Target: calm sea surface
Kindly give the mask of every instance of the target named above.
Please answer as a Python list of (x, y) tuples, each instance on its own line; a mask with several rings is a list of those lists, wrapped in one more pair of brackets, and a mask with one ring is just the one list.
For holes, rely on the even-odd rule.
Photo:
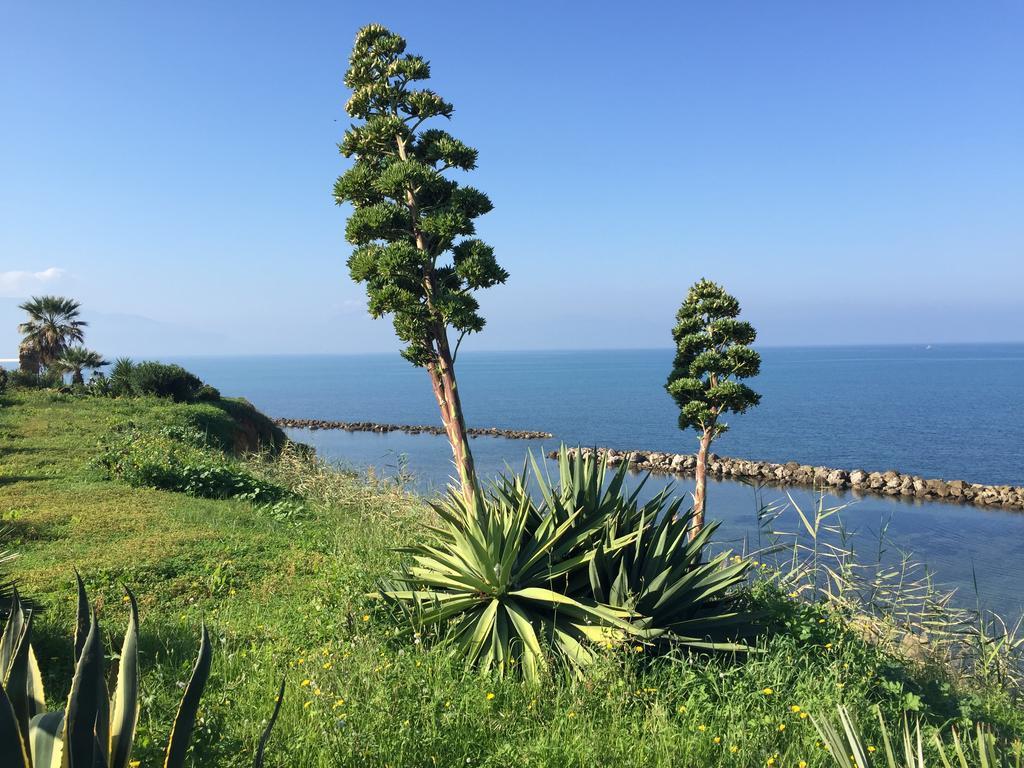
[[(1024, 484), (1024, 344), (916, 347), (763, 348), (762, 373), (752, 384), (763, 396), (760, 407), (730, 420), (731, 430), (714, 444), (716, 453), (777, 462), (788, 461), (872, 470), (895, 469), (924, 476), (996, 484)], [(677, 430), (675, 406), (662, 389), (672, 358), (669, 350), (577, 352), (463, 353), (457, 365), (469, 425), (544, 430), (556, 435), (548, 442), (477, 438), (472, 443), (480, 475), (490, 476), (509, 466), (519, 470), (527, 451), (555, 448), (559, 442), (680, 452), (695, 450), (696, 436)], [(230, 396), (243, 396), (272, 416), (419, 424), (440, 424), (426, 374), (395, 355), (198, 357), (175, 359)], [(901, 548), (924, 560), (940, 581), (960, 588), (962, 602), (973, 605), (977, 599), (1004, 613), (1019, 614), (1024, 606), (1024, 513), (846, 495), (829, 501), (854, 503), (842, 514), (845, 524), (856, 532), (861, 550), (877, 551), (880, 530), (886, 529), (888, 560)], [(453, 467), (444, 437), (292, 430), (293, 438), (315, 445), (324, 457), (394, 475), (404, 465), (421, 491), (431, 494), (444, 487)], [(738, 546), (757, 537), (755, 491), (739, 482), (717, 482), (709, 490), (709, 515), (722, 521), (721, 538)], [(813, 506), (815, 499), (805, 490), (793, 493), (800, 505)], [(669, 479), (650, 478), (645, 496), (661, 489)], [(784, 497), (784, 490), (768, 488), (761, 493), (768, 500)], [(677, 480), (679, 493), (690, 491), (693, 481)]]

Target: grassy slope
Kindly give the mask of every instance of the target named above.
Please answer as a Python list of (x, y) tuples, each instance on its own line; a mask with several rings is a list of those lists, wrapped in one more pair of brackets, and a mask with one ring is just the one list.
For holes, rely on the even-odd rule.
[(139, 597), (142, 616), (143, 711), (137, 753), (143, 765), (157, 764), (183, 682), (189, 673), (203, 619), (215, 640), (215, 662), (195, 740), (197, 765), (246, 765), (282, 673), (289, 680), (284, 711), (271, 745), (270, 764), (294, 766), (615, 765), (766, 765), (829, 764), (810, 723), (791, 708), (827, 712), (844, 700), (867, 722), (870, 702), (879, 702), (891, 714), (920, 699), (930, 720), (938, 724), (964, 713), (996, 722), (1008, 735), (1024, 734), (1024, 715), (999, 693), (960, 694), (932, 670), (913, 670), (844, 632), (842, 622), (810, 608), (785, 607), (793, 631), (775, 636), (753, 660), (644, 661), (639, 654), (619, 653), (583, 682), (555, 678), (539, 689), (468, 673), (442, 649), (430, 651), (395, 634), (400, 623), (363, 596), (396, 562), (392, 548), (408, 538), (426, 512), (416, 500), (340, 478), (334, 481), (334, 502), (299, 520), (276, 520), (243, 502), (205, 500), (108, 481), (92, 465), (100, 438), (117, 423), (160, 424), (219, 419), (213, 405), (185, 406), (142, 400), (75, 399), (43, 393), (8, 394), (0, 411), (0, 518), (13, 529), (12, 547), (22, 554), (15, 567), (23, 589), (47, 608), (36, 623), (37, 648), (52, 704), (67, 692), (75, 567), (82, 571), (108, 633), (119, 642), (125, 621), (120, 584), (129, 585)]

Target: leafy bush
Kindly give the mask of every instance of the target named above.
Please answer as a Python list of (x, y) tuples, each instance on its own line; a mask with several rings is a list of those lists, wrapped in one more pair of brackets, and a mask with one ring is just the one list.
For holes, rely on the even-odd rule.
[(106, 396), (110, 394), (110, 381), (102, 371), (94, 372), (89, 381), (85, 386), (85, 391), (89, 394), (95, 396)]
[[(108, 701), (103, 642), (96, 615), (91, 609), (81, 578), (78, 583), (78, 609), (74, 642), (75, 670), (64, 709), (47, 712), (43, 682), (31, 641), (31, 612), (24, 611), (16, 592), (0, 643), (0, 741), (1, 764), (10, 768), (50, 768), (54, 766), (106, 766), (110, 768), (129, 768), (139, 763), (131, 760), (140, 708), (138, 610), (134, 596), (129, 591), (130, 616), (120, 655), (117, 681), (112, 700)], [(212, 647), (204, 625), (198, 657), (174, 719), (166, 751), (165, 768), (183, 768), (203, 693), (211, 669)], [(283, 682), (275, 708), (258, 746), (253, 768), (261, 768), (267, 740), (279, 714), (283, 691)]]
[(534, 462), (534, 477), (540, 501), (527, 485), (525, 470), (521, 477), (502, 478), (490, 492), (469, 503), (458, 493), (434, 508), (440, 520), (424, 542), (405, 550), (413, 559), (394, 583), (381, 592), (408, 612), (415, 629), (449, 629), (451, 638), (470, 663), (500, 671), (519, 668), (527, 678), (535, 681), (552, 656), (578, 669), (595, 661), (594, 647), (680, 645), (706, 649), (741, 650), (747, 647), (734, 641), (753, 632), (752, 618), (737, 609), (735, 588), (744, 583), (747, 562), (727, 564), (728, 552), (706, 563), (701, 556), (711, 530), (685, 542), (692, 520), (691, 512), (678, 516), (679, 503), (667, 504), (667, 492), (642, 506), (624, 492), (625, 464), (605, 487), (605, 463), (579, 454), (570, 459), (564, 447), (560, 455), (559, 486), (552, 487)]
[(159, 397), (169, 397), (176, 402), (195, 402), (204, 384), (198, 377), (178, 365), (146, 361), (133, 366), (131, 379), (132, 395), (151, 395)]
[(147, 395), (170, 398), (177, 402), (218, 401), (221, 393), (215, 388), (205, 384), (195, 375), (178, 365), (149, 361), (137, 363), (128, 358), (119, 358), (115, 362), (110, 374), (109, 385), (109, 393), (116, 396), (143, 396)]
[(9, 372), (9, 386), (30, 389), (44, 389), (60, 387), (63, 383), (61, 374), (53, 370), (48, 370), (38, 373), (19, 370)]
[(157, 431), (146, 431), (130, 427), (107, 440), (99, 462), (110, 476), (119, 478), (135, 487), (149, 487), (180, 492), (203, 498), (238, 498), (261, 504), (275, 502), (290, 496), (286, 490), (253, 474), (241, 463), (231, 459), (216, 448), (208, 447), (204, 433), (186, 426), (170, 426)]
[(196, 400), (203, 401), (216, 402), (222, 398), (218, 389), (210, 385), (204, 384), (199, 389), (196, 394)]
[(5, 368), (0, 368), (0, 393), (3, 393), (7, 389), (9, 382), (10, 377), (8, 372)]

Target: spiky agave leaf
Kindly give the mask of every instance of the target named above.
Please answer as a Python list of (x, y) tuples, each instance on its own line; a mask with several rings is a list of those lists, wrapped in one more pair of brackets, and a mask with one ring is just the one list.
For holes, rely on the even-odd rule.
[(0, 757), (4, 766), (9, 765), (13, 768), (32, 768), (30, 763), (26, 745), (22, 736), (18, 720), (4, 685), (0, 681)]
[(199, 707), (201, 696), (209, 676), (212, 660), (212, 649), (205, 623), (202, 628), (200, 648), (191, 677), (187, 685), (174, 722), (168, 744), (164, 764), (165, 768), (182, 768), (184, 763)]
[(105, 760), (105, 749), (97, 741), (97, 725), (103, 716), (100, 709), (106, 710), (108, 705), (105, 695), (104, 668), (104, 655), (100, 628), (94, 614), (90, 614), (89, 630), (76, 663), (75, 671), (64, 714), (62, 740), (62, 755), (64, 768), (80, 768), (91, 767), (101, 760)]
[(263, 768), (266, 747), (270, 739), (271, 733), (278, 718), (283, 701), (285, 689), (285, 678), (282, 678), (279, 690), (275, 700), (275, 704), (270, 718), (259, 740), (253, 764), (253, 768)]
[(12, 592), (10, 609), (0, 641), (0, 680), (4, 684), (7, 696), (19, 728), (21, 738), (28, 752), (31, 719), (42, 712), (44, 707), (44, 696), (42, 680), (31, 644), (31, 612), (26, 612), (16, 589)]
[(130, 605), (130, 616), (122, 647), (114, 698), (111, 704), (109, 745), (109, 768), (128, 768), (139, 712), (138, 617), (138, 607), (134, 594), (126, 589)]

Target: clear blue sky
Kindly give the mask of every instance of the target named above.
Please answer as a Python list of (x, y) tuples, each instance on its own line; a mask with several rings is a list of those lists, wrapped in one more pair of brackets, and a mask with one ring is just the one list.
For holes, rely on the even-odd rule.
[(765, 344), (1022, 340), (1024, 332), (1024, 4), (1002, 0), (985, 3), (802, 2), (517, 3), (396, 2), (6, 3), (0, 28), (0, 358), (15, 344), (13, 306), (26, 292), (55, 291), (80, 297), (108, 345), (124, 348), (123, 333), (154, 337), (152, 352), (382, 352), (397, 348), (388, 322), (365, 318), (363, 292), (347, 278), (343, 212), (333, 205), (330, 188), (345, 162), (335, 149), (345, 127), (343, 73), (354, 32), (367, 21), (386, 23), (433, 63), (433, 87), (457, 106), (449, 130), (481, 151), (474, 180), (496, 203), (479, 227), (513, 277), (481, 297), (489, 327), (468, 345), (474, 349), (665, 346), (675, 309), (690, 283), (703, 275), (720, 281), (738, 295)]

